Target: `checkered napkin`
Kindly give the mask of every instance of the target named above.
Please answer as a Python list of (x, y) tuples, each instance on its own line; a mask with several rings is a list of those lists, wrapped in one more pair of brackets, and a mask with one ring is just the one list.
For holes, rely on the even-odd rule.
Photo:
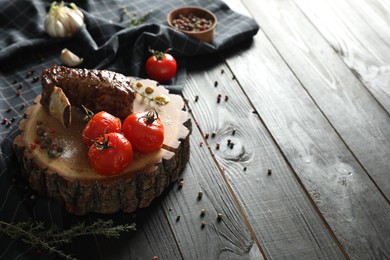
[[(63, 215), (60, 203), (42, 198), (38, 198), (19, 175), (20, 171), (12, 147), (12, 140), (18, 134), (17, 123), (23, 115), (25, 108), (29, 106), (35, 97), (41, 93), (40, 74), (43, 69), (55, 64), (60, 64), (59, 55), (63, 48), (67, 48), (84, 59), (82, 67), (116, 71), (125, 75), (145, 78), (144, 66), (145, 61), (150, 55), (149, 48), (163, 51), (169, 48), (179, 63), (179, 70), (175, 78), (166, 85), (172, 92), (180, 92), (184, 84), (186, 74), (185, 63), (190, 57), (220, 52), (240, 43), (250, 40), (257, 32), (259, 27), (251, 18), (235, 13), (225, 4), (218, 0), (167, 0), (163, 1), (147, 0), (93, 0), (74, 1), (85, 15), (85, 24), (74, 37), (58, 39), (49, 37), (45, 32), (43, 26), (45, 17), (50, 5), (49, 1), (37, 0), (0, 1), (0, 121), (0, 140), (1, 144), (0, 159), (0, 221), (13, 222), (31, 219), (43, 221), (49, 225), (55, 224), (61, 227)], [(218, 20), (214, 42), (210, 44), (196, 40), (169, 27), (166, 21), (166, 15), (172, 9), (184, 5), (200, 6), (214, 12)], [(15, 241), (0, 232), (0, 259), (14, 259), (18, 257), (25, 259), (37, 258), (34, 248), (19, 241)], [(123, 9), (136, 18), (146, 15), (146, 20), (138, 26), (131, 26), (129, 17), (123, 14)]]

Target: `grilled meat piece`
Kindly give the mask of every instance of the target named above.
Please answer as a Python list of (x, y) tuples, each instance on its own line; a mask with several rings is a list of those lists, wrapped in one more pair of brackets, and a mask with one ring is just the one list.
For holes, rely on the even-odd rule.
[(121, 74), (105, 70), (94, 70), (69, 68), (56, 65), (42, 71), (42, 93), (41, 104), (44, 109), (49, 112), (50, 98), (54, 88), (56, 86), (62, 89), (72, 106), (84, 106), (94, 112), (105, 111), (119, 118), (124, 118), (133, 112), (133, 104), (135, 97), (135, 92), (131, 87), (131, 83), (128, 78)]

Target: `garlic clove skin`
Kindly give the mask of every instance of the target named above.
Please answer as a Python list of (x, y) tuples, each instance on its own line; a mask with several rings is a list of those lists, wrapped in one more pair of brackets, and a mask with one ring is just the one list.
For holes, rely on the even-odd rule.
[(76, 55), (70, 51), (66, 48), (61, 51), (61, 53), (60, 58), (62, 63), (67, 66), (72, 67), (76, 66), (82, 63), (83, 62), (83, 58), (81, 58)]
[(52, 37), (57, 37), (56, 24), (55, 25), (56, 21), (55, 23), (54, 17), (48, 16), (47, 15), (45, 22), (45, 31)]
[(84, 23), (84, 21), (79, 15), (72, 12), (69, 12), (68, 15), (69, 27), (68, 27), (70, 32), (73, 34), (77, 32)]
[(60, 22), (63, 26), (65, 28), (70, 28), (71, 24), (70, 20), (69, 19), (67, 14), (63, 12), (59, 12), (57, 18), (59, 23)]
[(65, 35), (65, 29), (63, 25), (60, 21), (55, 21), (54, 24), (54, 33), (55, 37), (64, 37)]
[(74, 3), (70, 4), (71, 8), (64, 5), (64, 1), (57, 5), (57, 2), (53, 2), (48, 13), (45, 18), (44, 27), (45, 31), (52, 37), (69, 37), (74, 35), (84, 24), (84, 15), (77, 7)]

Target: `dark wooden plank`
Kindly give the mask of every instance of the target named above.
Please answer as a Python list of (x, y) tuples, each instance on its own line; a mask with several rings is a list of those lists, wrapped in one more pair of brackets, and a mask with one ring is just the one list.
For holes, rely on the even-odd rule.
[[(286, 52), (298, 52), (299, 47), (309, 53), (305, 56), (307, 61), (306, 65), (299, 61), (302, 70), (311, 65), (322, 71), (321, 63), (316, 63), (314, 52), (310, 52), (309, 46), (314, 46), (321, 43), (315, 41), (317, 37), (303, 39), (299, 37), (297, 42), (289, 42), (289, 44), (277, 44), (284, 38), (289, 39), (300, 34), (307, 27), (294, 27), (296, 20), (301, 20), (305, 18), (290, 1), (255, 1), (245, 0), (245, 4), (263, 29), (255, 38), (254, 47), (228, 58), (228, 63), (245, 91), (250, 94), (251, 101), (296, 174), (311, 196), (329, 225), (350, 257), (358, 259), (365, 259), (389, 257), (390, 253), (390, 228), (388, 224), (390, 220), (390, 207), (388, 202), (380, 192), (370, 178), (365, 170), (350, 151), (323, 113), (303, 87), (300, 81), (290, 69), (291, 63), (287, 65), (283, 59), (289, 60)], [(344, 78), (340, 72), (336, 74), (339, 81)], [(331, 55), (327, 62), (337, 62)], [(280, 57), (280, 53), (284, 53), (287, 57)], [(328, 106), (332, 109), (338, 109), (333, 106)], [(312, 73), (308, 68), (307, 73)]]
[[(296, 28), (304, 28), (304, 33), (290, 38), (287, 43), (285, 39), (273, 40), (278, 47), (296, 41), (298, 37), (305, 41), (309, 39), (317, 44), (308, 47), (308, 51), (285, 52), (281, 49), (282, 55), (286, 60), (327, 117), (389, 200), (390, 196), (390, 161), (382, 159), (390, 154), (390, 115), (381, 107), (390, 108), (390, 76), (388, 72), (390, 59), (390, 45), (377, 34), (370, 25), (370, 18), (361, 16), (353, 10), (370, 10), (362, 2), (336, 1), (320, 1), (315, 4), (311, 1), (297, 0), (298, 5), (311, 20), (339, 54), (347, 65), (352, 69), (372, 92), (381, 104), (377, 103), (375, 99), (353, 75), (343, 63), (335, 57), (334, 51), (321, 41), (319, 34), (314, 32), (312, 27), (301, 19), (296, 19), (290, 26)], [(310, 63), (321, 64), (317, 66), (311, 64), (302, 69), (303, 63), (307, 63), (308, 59)], [(389, 32), (385, 35), (390, 36)]]
[(102, 237), (95, 238), (99, 254), (101, 259), (152, 259), (156, 256), (160, 259), (181, 259), (182, 257), (180, 250), (166, 217), (165, 211), (161, 207), (160, 202), (166, 196), (164, 195), (158, 199), (148, 208), (139, 210), (133, 214), (118, 213), (107, 217), (114, 219), (116, 223), (136, 223), (136, 231), (132, 231), (128, 233), (123, 233), (119, 239), (109, 239)]
[[(272, 16), (265, 12), (260, 18), (267, 35), (299, 79), (319, 107), (354, 154), (388, 199), (390, 198), (390, 181), (389, 174), (390, 160), (382, 160), (385, 156), (390, 154), (390, 116), (361, 83), (316, 30), (299, 11), (295, 5), (290, 2), (281, 2), (275, 9), (276, 14)], [(334, 23), (342, 13), (328, 17), (320, 15), (319, 26)], [(355, 59), (346, 57), (346, 59), (358, 61), (361, 65), (372, 64), (367, 60)], [(302, 8), (321, 6), (307, 1), (302, 4)], [(326, 14), (325, 7), (311, 13), (317, 17), (317, 13)], [(336, 35), (348, 34), (353, 35), (353, 32), (341, 31)], [(348, 46), (347, 42), (343, 41), (339, 45)], [(347, 57), (350, 51), (345, 50)], [(390, 98), (386, 101), (390, 106)], [(265, 0), (264, 5), (268, 5)]]
[[(263, 259), (261, 251), (251, 235), (240, 210), (237, 206), (216, 164), (205, 146), (199, 146), (199, 142), (202, 138), (199, 133), (195, 126), (191, 138), (191, 159), (182, 175), (184, 184), (181, 189), (176, 182), (150, 207), (136, 212), (137, 217), (134, 221), (137, 225), (137, 231), (125, 234), (117, 241), (98, 238), (98, 246), (103, 259), (151, 259), (155, 256), (161, 259)], [(130, 221), (132, 215), (126, 214), (118, 216), (120, 221)], [(222, 220), (217, 220), (218, 213), (224, 214)], [(206, 214), (202, 218), (201, 213), (202, 208), (206, 209)], [(202, 198), (198, 199), (199, 190), (203, 192)], [(203, 227), (202, 220), (206, 223)]]
[[(194, 129), (191, 138), (191, 156), (190, 161), (183, 174), (184, 186), (180, 190), (176, 185), (169, 194), (167, 198), (162, 204), (165, 209), (173, 209), (167, 215), (168, 219), (182, 252), (184, 259), (263, 259), (260, 247), (251, 235), (244, 218), (233, 197), (221, 173), (221, 169), (216, 165), (205, 142), (201, 147), (200, 143), (203, 139), (198, 130)], [(201, 213), (202, 208), (206, 210), (206, 214), (202, 218)], [(222, 214), (222, 220), (217, 220), (218, 213)], [(201, 191), (203, 195), (200, 200), (197, 194)], [(179, 221), (177, 221), (177, 215), (181, 216)], [(202, 228), (202, 220), (206, 223)]]
[[(255, 113), (245, 94), (235, 80), (232, 80), (232, 75), (227, 66), (217, 57), (202, 57), (190, 66), (188, 80), (183, 94), (189, 101), (189, 105), (205, 137), (207, 132), (210, 136), (204, 140), (220, 165), (224, 169), (223, 173), (237, 198), (257, 239), (264, 250), (267, 257), (279, 259), (301, 259), (306, 257), (310, 259), (341, 259), (343, 255), (332, 236), (295, 178), (289, 166), (285, 161), (273, 140)], [(268, 175), (268, 168), (272, 168), (272, 175)], [(221, 100), (218, 104), (218, 95), (221, 95)], [(228, 146), (228, 140), (235, 146)], [(211, 136), (215, 130), (215, 137)]]
[(343, 60), (356, 74), (379, 101), (386, 110), (390, 113), (390, 90), (389, 86), (390, 78), (389, 68), (390, 54), (390, 34), (388, 29), (390, 25), (390, 9), (386, 8), (387, 4), (383, 1), (370, 1), (366, 0), (350, 1), (343, 0), (319, 1), (295, 0), (297, 4), (305, 14), (309, 18), (331, 45), (339, 54)]

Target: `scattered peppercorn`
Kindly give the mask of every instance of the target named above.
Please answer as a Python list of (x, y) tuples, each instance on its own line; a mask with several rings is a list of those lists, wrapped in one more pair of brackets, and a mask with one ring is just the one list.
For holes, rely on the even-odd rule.
[(221, 94), (218, 94), (217, 99), (217, 103), (220, 103), (221, 99)]
[(214, 83), (214, 87), (217, 87), (218, 85), (218, 81), (215, 81)]
[(176, 218), (176, 222), (178, 222), (179, 221), (181, 216), (179, 214)]
[(195, 97), (195, 101), (196, 103), (199, 99), (199, 95), (196, 95)]
[(214, 131), (213, 131), (211, 136), (214, 137), (216, 136), (216, 132)]
[(220, 143), (216, 143), (216, 148), (217, 150), (220, 149)]
[(205, 138), (208, 139), (209, 137), (209, 133), (207, 131), (205, 134)]
[(227, 96), (225, 96), (225, 101), (228, 101), (229, 97)]
[(221, 69), (221, 74), (225, 73), (224, 72), (224, 69)]
[(24, 103), (22, 104), (20, 109), (23, 110), (26, 106), (26, 104)]
[(9, 108), (5, 111), (8, 113), (9, 113), (13, 110), (10, 108)]
[(16, 93), (18, 97), (19, 96), (22, 94), (22, 90), (20, 89), (18, 89)]
[(179, 186), (178, 186), (180, 190), (184, 185), (184, 181), (182, 180), (179, 181)]
[(21, 82), (19, 82), (18, 85), (18, 89), (21, 89), (23, 87), (23, 83)]
[(267, 171), (268, 175), (271, 175), (272, 173), (272, 169), (269, 168)]
[(55, 143), (53, 138), (49, 136), (49, 134), (53, 135), (56, 133), (55, 129), (50, 128), (46, 130), (41, 126), (37, 126), (36, 131), (37, 136), (34, 141), (35, 143), (40, 145), (41, 149), (47, 149), (47, 153), (49, 158), (58, 158), (63, 152), (63, 147), (62, 147), (57, 143)]
[(232, 131), (232, 135), (235, 135), (236, 131), (235, 127)]
[(181, 30), (198, 32), (199, 31), (204, 31), (212, 27), (213, 21), (209, 19), (199, 17), (192, 13), (191, 13), (187, 15), (179, 14), (177, 18), (173, 19), (172, 22), (173, 26)]
[(206, 221), (202, 221), (201, 224), (201, 228), (203, 229), (206, 225)]
[(243, 170), (246, 171), (247, 169), (247, 167), (244, 167)]
[(232, 141), (229, 145), (230, 149), (233, 149), (234, 147), (234, 143)]
[(200, 190), (198, 193), (198, 199), (200, 200), (202, 198), (203, 194), (202, 190), (201, 192)]
[(203, 208), (201, 211), (200, 216), (203, 216), (201, 217), (205, 216), (206, 212), (206, 209)]
[(222, 213), (218, 213), (217, 218), (218, 221), (220, 221), (224, 218), (223, 217)]
[(228, 139), (227, 141), (227, 145), (230, 145), (231, 141), (231, 139)]
[(201, 147), (203, 144), (203, 142), (201, 140), (199, 144)]

